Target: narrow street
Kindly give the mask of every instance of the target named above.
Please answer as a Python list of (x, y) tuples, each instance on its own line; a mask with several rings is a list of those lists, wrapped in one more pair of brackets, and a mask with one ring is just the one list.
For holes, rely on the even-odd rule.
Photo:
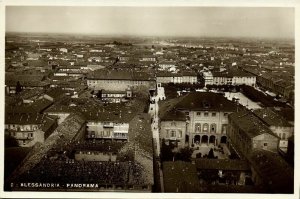
[[(152, 132), (153, 134), (153, 138), (155, 142), (154, 146), (156, 147), (155, 152), (156, 152), (155, 156), (158, 157), (160, 156), (160, 145), (159, 124), (159, 120), (158, 113), (159, 109), (158, 102), (160, 100), (165, 99), (164, 87), (157, 87), (157, 95), (151, 98), (152, 102), (151, 104), (150, 102), (149, 113), (153, 119), (151, 125)], [(161, 163), (160, 163), (159, 159), (155, 159), (156, 163), (158, 164), (159, 170), (159, 174), (160, 186), (161, 192), (164, 192), (163, 179), (163, 175), (161, 167)]]

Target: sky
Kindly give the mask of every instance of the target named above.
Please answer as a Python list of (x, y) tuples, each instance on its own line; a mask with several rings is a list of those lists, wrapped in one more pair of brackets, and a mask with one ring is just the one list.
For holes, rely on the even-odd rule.
[(41, 7), (37, 6), (6, 6), (6, 32), (32, 32), (55, 33), (94, 34), (95, 35), (121, 35), (144, 36), (172, 36), (199, 37), (203, 36), (210, 37), (249, 37), (272, 38), (294, 38), (294, 15), (295, 13), (293, 8), (267, 7), (254, 8), (238, 7), (123, 7), (79, 7), (45, 6)]

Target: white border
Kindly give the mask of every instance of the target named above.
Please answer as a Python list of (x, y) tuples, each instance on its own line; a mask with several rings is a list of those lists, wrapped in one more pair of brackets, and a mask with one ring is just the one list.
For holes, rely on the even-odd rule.
[(142, 198), (221, 198), (225, 199), (238, 198), (248, 199), (253, 198), (270, 198), (274, 199), (293, 198), (299, 198), (299, 182), (300, 178), (299, 173), (299, 143), (298, 145), (300, 135), (297, 134), (299, 127), (296, 121), (300, 121), (299, 118), (298, 102), (299, 96), (298, 91), (299, 83), (298, 79), (300, 70), (297, 65), (299, 62), (299, 39), (300, 33), (299, 28), (300, 20), (300, 0), (227, 0), (160, 0), (162, 1), (156, 0), (114, 0), (112, 1), (106, 0), (40, 0), (0, 0), (0, 63), (1, 69), (0, 78), (3, 84), (0, 90), (1, 102), (0, 111), (1, 115), (0, 120), (0, 129), (4, 129), (4, 83), (5, 71), (4, 57), (5, 15), (5, 6), (13, 5), (34, 6), (32, 5), (41, 6), (130, 6), (134, 7), (149, 6), (161, 6), (165, 7), (174, 6), (183, 6), (187, 7), (191, 6), (214, 7), (295, 7), (295, 39), (296, 47), (295, 88), (295, 140), (296, 144), (295, 155), (295, 183), (294, 194), (221, 194), (199, 193), (151, 193), (147, 194), (143, 193), (139, 193), (91, 192), (3, 192), (4, 144), (4, 130), (0, 139), (0, 166), (1, 170), (0, 179), (0, 197), (7, 198), (58, 198)]

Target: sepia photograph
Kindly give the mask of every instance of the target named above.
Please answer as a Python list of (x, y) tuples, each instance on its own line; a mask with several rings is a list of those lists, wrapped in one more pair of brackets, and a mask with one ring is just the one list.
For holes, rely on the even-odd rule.
[(295, 7), (185, 6), (156, 6), (46, 5), (5, 5), (3, 37), (5, 49), (3, 61), (3, 131), (3, 192), (11, 194), (30, 193), (57, 192), (58, 197), (65, 192), (90, 192), (135, 194), (140, 193), (193, 193), (196, 198), (213, 194), (270, 194), (293, 197), (300, 192), (295, 180), (295, 69)]

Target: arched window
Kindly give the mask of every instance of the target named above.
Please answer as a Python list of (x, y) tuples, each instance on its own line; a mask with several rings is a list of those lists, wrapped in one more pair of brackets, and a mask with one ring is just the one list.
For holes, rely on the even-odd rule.
[(200, 123), (196, 123), (195, 126), (195, 132), (201, 132), (201, 124)]
[(206, 132), (207, 134), (209, 127), (210, 126), (206, 123), (204, 124), (203, 125), (203, 132)]
[(227, 132), (227, 124), (222, 124), (222, 134), (226, 134)]
[(216, 124), (211, 124), (210, 134), (211, 133), (216, 133)]

